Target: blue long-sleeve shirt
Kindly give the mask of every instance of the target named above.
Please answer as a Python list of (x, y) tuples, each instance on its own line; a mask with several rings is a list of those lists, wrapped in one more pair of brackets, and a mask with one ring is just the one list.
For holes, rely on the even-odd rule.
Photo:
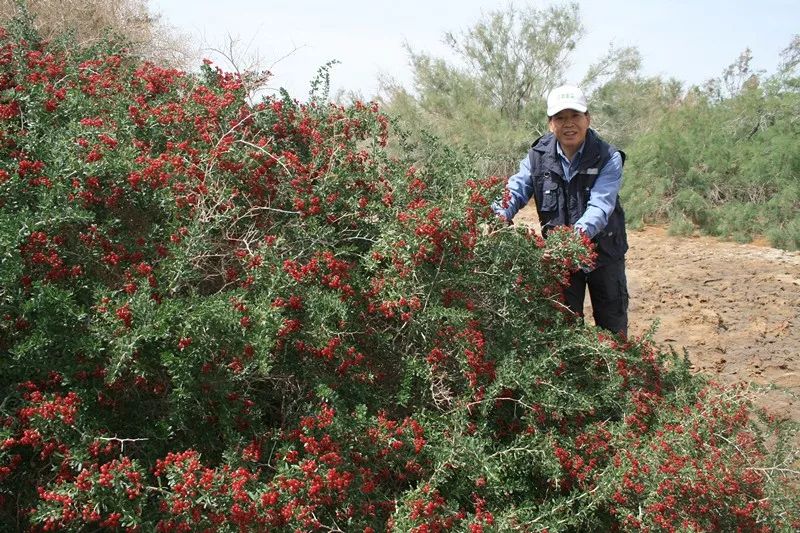
[[(585, 232), (590, 238), (594, 237), (606, 227), (608, 220), (616, 205), (616, 199), (622, 184), (622, 159), (619, 152), (616, 152), (600, 170), (590, 193), (587, 209), (575, 224), (575, 229)], [(519, 171), (509, 178), (507, 186), (511, 196), (508, 208), (504, 209), (497, 202), (493, 205), (495, 212), (503, 216), (509, 221), (513, 219), (517, 212), (529, 202), (533, 193), (533, 187), (529, 157), (525, 156), (520, 163)], [(572, 161), (568, 160), (557, 143), (557, 151), (564, 175), (564, 179), (568, 182), (574, 177), (580, 165), (581, 158), (583, 154), (583, 145), (575, 154)]]

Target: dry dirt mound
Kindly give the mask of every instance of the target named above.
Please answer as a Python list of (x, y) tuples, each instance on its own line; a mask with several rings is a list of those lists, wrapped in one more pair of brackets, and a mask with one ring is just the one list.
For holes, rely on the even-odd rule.
[[(754, 393), (754, 399), (777, 417), (800, 421), (800, 253), (783, 251), (763, 246), (738, 244), (707, 237), (672, 237), (663, 228), (651, 227), (641, 231), (629, 231), (630, 250), (627, 256), (627, 272), (630, 297), (629, 330), (630, 335), (642, 335), (658, 320), (654, 339), (658, 344), (671, 346), (680, 353), (685, 350), (695, 369), (710, 375), (717, 381), (728, 384), (742, 381), (767, 386), (762, 392)], [(520, 222), (538, 226), (535, 211), (528, 206), (518, 217)], [(586, 316), (591, 317), (591, 308), (587, 297)]]

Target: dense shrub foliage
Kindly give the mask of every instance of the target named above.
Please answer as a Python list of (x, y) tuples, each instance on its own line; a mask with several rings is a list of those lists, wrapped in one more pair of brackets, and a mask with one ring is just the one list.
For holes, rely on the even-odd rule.
[(632, 143), (629, 153), (634, 164), (629, 169), (623, 194), (632, 222), (668, 222), (674, 234), (691, 234), (696, 228), (705, 233), (747, 242), (756, 236), (766, 236), (773, 246), (793, 250), (800, 249), (800, 104), (800, 93), (796, 84), (800, 77), (775, 76), (760, 82), (755, 76), (735, 94), (718, 100), (698, 91), (688, 95), (676, 109), (661, 116), (655, 127)]
[(709, 387), (690, 375), (683, 361), (641, 339), (617, 339), (582, 325), (565, 312), (559, 289), (570, 269), (591, 261), (591, 249), (568, 229), (544, 240), (522, 228), (506, 227), (487, 206), (502, 188), (502, 180), (474, 174), (472, 161), (429, 138), (402, 136), (388, 147), (389, 124), (375, 104), (331, 105), (320, 94), (304, 105), (285, 96), (249, 103), (240, 78), (205, 65), (200, 76), (138, 62), (122, 53), (71, 49), (0, 34), (0, 529), (43, 531), (493, 531), (658, 530), (759, 531), (788, 530), (797, 525), (797, 499), (785, 484), (788, 467), (766, 442), (737, 391)]

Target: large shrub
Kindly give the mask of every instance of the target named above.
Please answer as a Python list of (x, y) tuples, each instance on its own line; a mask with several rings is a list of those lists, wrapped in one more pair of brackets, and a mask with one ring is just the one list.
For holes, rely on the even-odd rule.
[(789, 470), (765, 444), (737, 391), (710, 388), (689, 374), (683, 361), (640, 339), (617, 339), (574, 321), (561, 302), (559, 289), (570, 269), (591, 261), (591, 249), (569, 230), (555, 233), (545, 242), (524, 228), (504, 227), (487, 205), (502, 189), (502, 180), (475, 175), (471, 160), (430, 139), (398, 135), (388, 148), (388, 122), (375, 105), (332, 106), (321, 93), (304, 105), (285, 96), (248, 104), (242, 79), (205, 65), (200, 76), (138, 62), (124, 54), (50, 46), (4, 33), (0, 37), (0, 527), (4, 530), (263, 531), (624, 530), (787, 530), (796, 524), (796, 499), (783, 483)]

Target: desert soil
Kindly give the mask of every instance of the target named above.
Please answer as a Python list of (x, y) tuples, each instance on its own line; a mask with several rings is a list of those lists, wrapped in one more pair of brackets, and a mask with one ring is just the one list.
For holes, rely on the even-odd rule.
[[(764, 407), (776, 417), (800, 422), (800, 252), (787, 252), (763, 245), (728, 242), (709, 237), (677, 237), (669, 235), (664, 227), (648, 227), (642, 231), (628, 231), (630, 249), (626, 258), (629, 295), (629, 335), (641, 335), (658, 322), (653, 341), (665, 347), (670, 346), (680, 353), (686, 351), (695, 371), (704, 373), (723, 384), (742, 382), (755, 385), (752, 394), (756, 404)], [(519, 218), (538, 227), (535, 211), (529, 207), (519, 214)], [(586, 316), (591, 317), (591, 308), (587, 297)]]

